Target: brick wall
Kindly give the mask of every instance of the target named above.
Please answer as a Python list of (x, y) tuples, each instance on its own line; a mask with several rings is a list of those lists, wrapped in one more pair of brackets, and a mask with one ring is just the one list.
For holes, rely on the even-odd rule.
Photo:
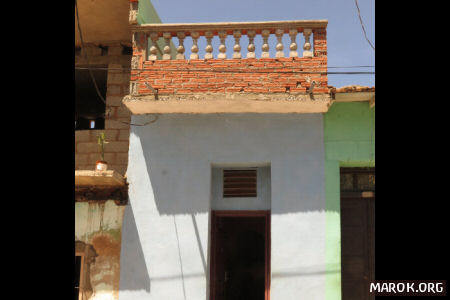
[[(123, 175), (125, 174), (127, 166), (129, 142), (129, 125), (124, 123), (130, 123), (130, 114), (126, 107), (122, 105), (122, 98), (129, 93), (130, 69), (131, 55), (122, 55), (122, 46), (109, 47), (107, 55), (101, 55), (101, 49), (97, 47), (91, 47), (86, 50), (89, 55), (89, 63), (92, 65), (108, 65), (105, 126), (105, 130), (79, 130), (75, 131), (75, 170), (91, 170), (95, 169), (95, 162), (100, 159), (100, 154), (97, 142), (97, 135), (102, 132), (105, 132), (106, 139), (109, 143), (105, 145), (105, 159), (108, 163), (108, 168), (116, 171)], [(86, 62), (83, 56), (75, 57), (75, 64), (85, 66)]]
[[(143, 47), (138, 44), (133, 50), (134, 60), (137, 62), (131, 72), (131, 81), (137, 83), (137, 94), (152, 94), (151, 90), (144, 84), (146, 82), (158, 90), (158, 94), (183, 94), (209, 92), (223, 93), (228, 92), (275, 93), (304, 93), (315, 80), (314, 93), (328, 93), (328, 79), (326, 74), (318, 74), (313, 72), (327, 72), (327, 46), (325, 29), (315, 29), (313, 35), (314, 57), (308, 58), (301, 57), (289, 58), (224, 59), (168, 60), (144, 61), (142, 56), (144, 55)], [(300, 56), (303, 49), (299, 49)], [(200, 69), (209, 71), (195, 71)], [(288, 73), (293, 71), (302, 73)]]

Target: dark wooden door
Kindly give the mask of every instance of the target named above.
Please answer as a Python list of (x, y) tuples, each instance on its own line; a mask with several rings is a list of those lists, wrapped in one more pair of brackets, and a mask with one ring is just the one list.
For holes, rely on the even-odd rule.
[[(365, 169), (359, 170), (352, 169), (348, 170), (344, 170), (344, 177), (350, 180), (341, 180), (341, 248), (342, 288), (342, 300), (373, 300), (374, 296), (369, 294), (369, 283), (374, 280), (374, 236), (375, 232), (374, 223), (375, 211), (374, 180), (369, 182), (368, 178), (374, 175), (374, 169)], [(348, 182), (353, 180), (353, 184)]]
[(212, 249), (211, 284), (211, 300), (263, 300), (268, 299), (268, 277), (267, 273), (269, 269), (268, 262), (268, 217), (267, 212), (213, 212), (212, 229)]

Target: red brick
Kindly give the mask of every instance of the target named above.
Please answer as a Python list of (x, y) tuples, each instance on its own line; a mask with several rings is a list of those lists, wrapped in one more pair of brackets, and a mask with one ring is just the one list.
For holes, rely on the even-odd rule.
[(205, 78), (193, 78), (189, 80), (191, 81), (189, 82), (194, 83), (205, 83), (209, 81)]
[(246, 87), (250, 84), (246, 83), (235, 83), (234, 86), (237, 87)]
[(165, 94), (172, 94), (174, 93), (174, 89), (160, 89), (159, 88), (158, 93)]
[(262, 62), (275, 62), (275, 58), (259, 58), (258, 60)]
[(293, 60), (293, 58), (291, 57), (285, 57), (281, 58), (276, 58), (277, 61), (284, 62), (288, 62)]
[(306, 92), (306, 88), (302, 87), (303, 88), (298, 87), (300, 88), (295, 88), (291, 87), (290, 90), (291, 94), (293, 92)]
[(269, 91), (272, 92), (286, 92), (286, 88), (269, 88)]
[[(166, 84), (151, 84), (149, 85), (155, 89), (165, 88), (166, 86)], [(142, 86), (142, 89), (147, 89), (146, 86), (147, 85), (139, 85), (140, 90)]]
[(155, 82), (157, 84), (165, 84), (170, 83), (173, 81), (170, 79), (156, 79)]
[(197, 88), (199, 85), (200, 84), (194, 83), (183, 83), (182, 86), (184, 88)]
[(225, 88), (225, 92), (241, 92), (239, 91), (243, 90), (243, 88), (231, 87), (227, 87), (229, 88)]
[(201, 88), (193, 88), (192, 91), (194, 93), (208, 92), (209, 90), (210, 89), (204, 88), (205, 89)]
[(212, 83), (221, 83), (225, 82), (225, 80), (221, 78), (212, 78), (207, 80), (209, 81), (207, 82)]
[(268, 88), (256, 88), (248, 87), (243, 89), (245, 90), (243, 91), (248, 92), (264, 93), (268, 92)]
[(265, 67), (268, 68), (272, 68), (283, 67), (283, 64), (278, 62), (275, 62), (271, 63), (266, 63)]

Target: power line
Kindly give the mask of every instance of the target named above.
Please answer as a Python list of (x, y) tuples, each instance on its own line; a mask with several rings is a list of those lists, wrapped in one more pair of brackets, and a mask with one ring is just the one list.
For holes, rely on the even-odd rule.
[(159, 115), (155, 115), (155, 118), (153, 120), (146, 122), (143, 124), (139, 124), (129, 123), (124, 121), (116, 120), (114, 120), (124, 124), (134, 126), (144, 126), (148, 125), (157, 121), (159, 117)]
[[(91, 65), (90, 67), (88, 56), (84, 50), (84, 56), (86, 60), (88, 66), (87, 68), (89, 72), (91, 79), (92, 80), (96, 90), (97, 94), (106, 106), (106, 101), (101, 94), (96, 83), (94, 75), (93, 76)], [(75, 0), (75, 4), (77, 21), (78, 28), (80, 36), (81, 43), (83, 48), (85, 48), (84, 43), (82, 36), (82, 33), (79, 20), (78, 9), (77, 4), (77, 0)], [(137, 124), (129, 123), (124, 121), (116, 120), (117, 121), (124, 124), (132, 126), (144, 126), (148, 125), (157, 121), (159, 117), (157, 114), (154, 119), (143, 124)]]
[(329, 66), (326, 68), (372, 68), (376, 66), (341, 66), (343, 67), (339, 66)]
[(357, 0), (355, 0), (356, 7), (358, 12), (359, 19), (362, 27), (362, 29), (364, 33), (364, 35), (367, 41), (375, 52), (375, 48), (370, 41), (367, 36), (363, 22), (361, 16), (360, 11)]
[[(116, 71), (131, 70), (136, 70), (140, 71), (143, 70), (150, 71), (147, 69), (142, 69), (122, 68), (118, 68), (98, 67), (92, 67), (92, 66), (89, 68), (96, 70), (112, 70)], [(328, 69), (349, 68), (373, 68), (376, 66), (327, 66)], [(88, 69), (87, 67), (86, 67), (75, 67), (75, 69), (81, 69), (79, 70)], [(300, 69), (311, 69), (316, 68), (318, 67), (303, 67)], [(249, 69), (252, 70), (256, 70), (254, 69)], [(256, 69), (259, 70), (261, 69)]]
[[(276, 71), (272, 69), (250, 69), (250, 71), (235, 70), (229, 69), (173, 69), (166, 68), (159, 70), (137, 69), (128, 69), (126, 70), (145, 71), (149, 71), (158, 73), (159, 72), (165, 72), (169, 71), (174, 72), (194, 72), (199, 73), (197, 72), (216, 73), (238, 73), (245, 74), (243, 73), (250, 74), (259, 73), (261, 74), (266, 73), (289, 74), (321, 74), (323, 75), (330, 74), (334, 75), (335, 74), (356, 75), (361, 74), (375, 74), (375, 72), (369, 72), (371, 71), (364, 72), (360, 71), (338, 72), (331, 72), (297, 71)], [(74, 69), (89, 69), (84, 67), (77, 67)], [(101, 68), (105, 70), (108, 70), (108, 68)], [(119, 70), (125, 70), (123, 69), (116, 69)]]

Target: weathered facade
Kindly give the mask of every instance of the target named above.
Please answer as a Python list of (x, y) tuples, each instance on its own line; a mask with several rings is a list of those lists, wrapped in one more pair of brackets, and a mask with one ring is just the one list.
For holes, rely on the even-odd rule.
[[(361, 287), (373, 272), (368, 263), (353, 260), (340, 253), (348, 253), (346, 246), (341, 246), (341, 232), (355, 229), (344, 219), (345, 228), (341, 230), (341, 167), (374, 167), (374, 90), (337, 90), (328, 86), (327, 71), (326, 20), (306, 21), (187, 24), (146, 24), (133, 27), (133, 53), (130, 92), (123, 101), (132, 114), (132, 122), (144, 125), (131, 128), (128, 166), (129, 202), (124, 215), (121, 260), (120, 299), (252, 299), (247, 292), (260, 299), (363, 299), (368, 296)], [(247, 52), (241, 50), (240, 37), (248, 35)], [(201, 55), (197, 43), (203, 36), (206, 40), (205, 50)], [(286, 52), (282, 41), (283, 35), (290, 35), (291, 42)], [(373, 197), (373, 191), (356, 190), (355, 194)], [(232, 191), (241, 191), (244, 196), (232, 197), (226, 195)], [(254, 44), (255, 35), (262, 35), (263, 45)], [(268, 45), (269, 35), (276, 36), (277, 45)], [(239, 176), (228, 182), (225, 175), (233, 172)], [(229, 185), (240, 177), (248, 180), (243, 183)], [(212, 38), (220, 39), (220, 45), (214, 49)], [(178, 39), (178, 45), (171, 45), (171, 38)], [(244, 252), (250, 252), (245, 260), (240, 260)], [(162, 37), (166, 41), (161, 48), (159, 43)], [(254, 180), (247, 176), (254, 171)], [(368, 240), (354, 238), (365, 244)], [(357, 292), (348, 294), (349, 287)], [(275, 53), (268, 52), (273, 46)]]
[[(131, 43), (131, 31), (129, 27), (130, 12), (134, 13), (134, 17), (139, 16), (137, 9), (137, 2), (102, 0), (88, 1), (78, 0), (76, 6), (75, 25), (75, 94), (76, 120), (75, 143), (75, 239), (76, 275), (80, 279), (75, 284), (75, 299), (84, 300), (119, 300), (120, 260), (123, 215), (128, 198), (127, 185), (125, 175), (127, 167), (129, 143), (130, 112), (122, 103), (123, 96), (129, 94), (130, 68), (132, 54)], [(96, 161), (101, 159), (96, 137), (101, 133), (105, 133), (106, 141), (104, 160), (108, 163), (108, 171), (94, 171)], [(150, 5), (143, 10), (145, 18), (156, 14)], [(100, 94), (95, 89), (94, 80)], [(105, 100), (103, 105), (101, 97)], [(85, 126), (91, 124), (91, 128)]]
[[(373, 276), (373, 269), (374, 139), (374, 88), (348, 87), (338, 89), (328, 86), (327, 67), (327, 20), (177, 24), (162, 24), (149, 1), (117, 1), (113, 4), (101, 1), (78, 1), (80, 23), (84, 41), (76, 33), (76, 67), (80, 70), (95, 69), (105, 71), (104, 128), (76, 130), (75, 247), (80, 266), (79, 299), (184, 299), (236, 300), (241, 299), (370, 299), (363, 287)], [(108, 172), (93, 171), (99, 157), (97, 134), (106, 133), (105, 159), (108, 163)], [(290, 40), (289, 45), (281, 42), (287, 35)], [(85, 82), (89, 82), (91, 76), (85, 72)]]

